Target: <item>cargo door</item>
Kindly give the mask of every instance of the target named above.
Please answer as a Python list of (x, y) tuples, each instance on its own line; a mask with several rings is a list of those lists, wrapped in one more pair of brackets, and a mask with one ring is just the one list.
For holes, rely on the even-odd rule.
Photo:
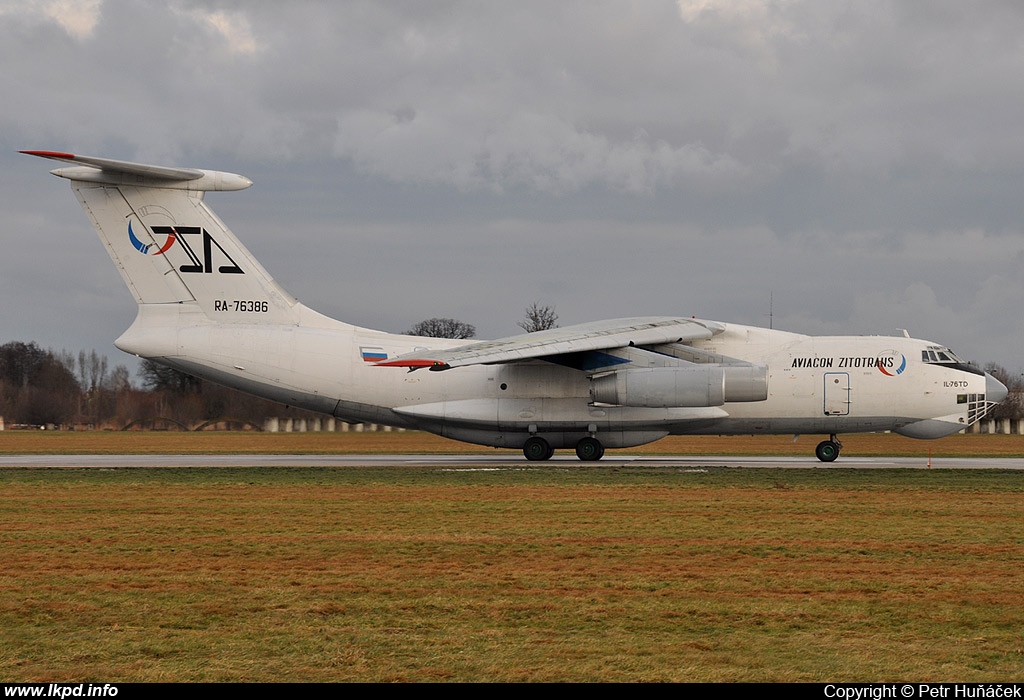
[(848, 415), (850, 411), (851, 400), (850, 377), (849, 373), (831, 373), (824, 373), (824, 414), (830, 416)]

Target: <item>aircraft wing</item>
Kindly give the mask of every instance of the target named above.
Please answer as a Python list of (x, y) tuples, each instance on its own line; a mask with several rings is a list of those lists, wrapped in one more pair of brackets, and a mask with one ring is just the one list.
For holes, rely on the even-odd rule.
[(709, 338), (723, 331), (724, 327), (716, 322), (687, 318), (663, 317), (637, 317), (594, 322), (517, 335), (495, 340), (478, 342), (441, 350), (413, 352), (380, 362), (374, 366), (405, 367), (416, 369), (426, 367), (433, 371), (444, 370), (459, 366), (506, 363), (588, 351), (603, 350), (632, 346), (683, 343)]

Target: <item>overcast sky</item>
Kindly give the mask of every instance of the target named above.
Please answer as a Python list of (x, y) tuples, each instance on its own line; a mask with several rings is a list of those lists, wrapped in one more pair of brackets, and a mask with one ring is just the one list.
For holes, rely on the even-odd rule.
[(133, 321), (136, 307), (65, 182), (47, 174), (56, 163), (18, 155), (18, 149), (42, 149), (242, 173), (257, 183), (242, 193), (211, 193), (206, 200), (280, 282), (309, 306), (342, 320), (399, 333), (426, 317), (450, 316), (476, 325), (479, 338), (511, 335), (530, 302), (554, 305), (562, 325), (618, 316), (676, 314), (818, 334), (910, 334), (949, 345), (968, 360), (1024, 369), (1024, 4), (1016, 0), (738, 0), (499, 2), (145, 2), (121, 0), (0, 0), (0, 243), (0, 342), (33, 340), (53, 349), (96, 349), (116, 364), (126, 360), (111, 342)]

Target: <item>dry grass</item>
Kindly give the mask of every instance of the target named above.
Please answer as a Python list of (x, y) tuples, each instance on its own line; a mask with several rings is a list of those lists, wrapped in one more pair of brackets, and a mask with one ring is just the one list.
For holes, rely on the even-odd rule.
[(547, 466), (497, 471), (412, 468), (348, 469), (0, 470), (0, 553), (0, 678), (23, 681), (1018, 681), (1024, 666), (1024, 524), (1024, 473), (983, 470), (773, 470), (562, 467)]
[[(493, 453), (493, 449), (453, 441), (418, 431), (400, 432), (334, 433), (184, 432), (82, 432), (0, 431), (0, 454), (283, 454), (462, 453)], [(1024, 457), (1024, 435), (957, 435), (933, 441), (915, 440), (892, 434), (841, 435), (844, 456), (928, 456), (959, 456)], [(792, 436), (721, 437), (717, 436), (672, 436), (651, 444), (622, 451), (628, 454), (662, 455), (668, 454), (719, 455), (811, 455), (820, 436), (807, 435), (794, 442)]]

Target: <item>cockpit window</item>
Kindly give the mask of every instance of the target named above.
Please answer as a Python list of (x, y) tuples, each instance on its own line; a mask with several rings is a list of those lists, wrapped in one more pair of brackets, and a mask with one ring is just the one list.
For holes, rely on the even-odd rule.
[(932, 346), (922, 351), (922, 362), (930, 364), (940, 365), (978, 375), (983, 375), (982, 371), (959, 358), (953, 351), (947, 348), (939, 346)]
[(967, 364), (962, 360), (952, 351), (947, 348), (938, 347), (934, 347), (922, 351), (922, 361), (929, 363), (954, 364)]

